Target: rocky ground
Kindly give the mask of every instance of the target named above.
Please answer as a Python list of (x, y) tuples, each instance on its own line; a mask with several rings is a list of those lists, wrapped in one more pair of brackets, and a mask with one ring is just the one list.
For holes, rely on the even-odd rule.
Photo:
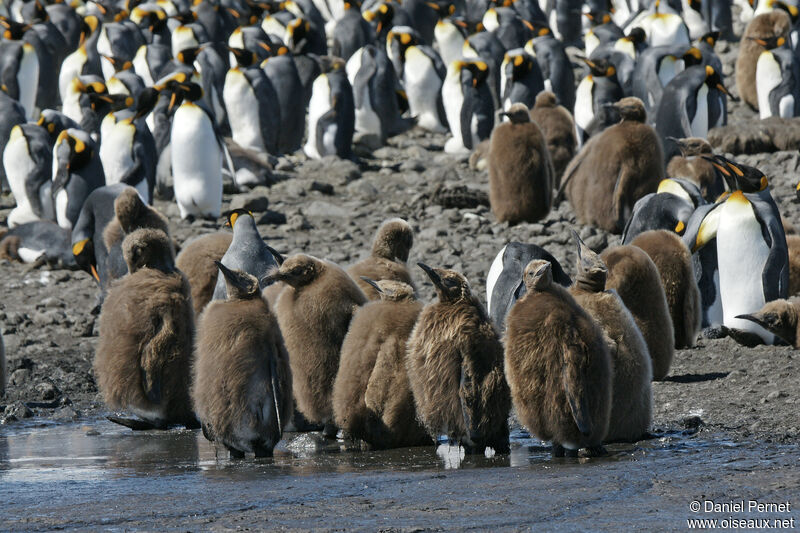
[[(571, 274), (574, 270), (575, 250), (568, 230), (575, 228), (590, 247), (598, 250), (619, 242), (619, 237), (577, 223), (570, 206), (564, 202), (540, 222), (513, 226), (496, 223), (487, 206), (488, 175), (470, 170), (466, 160), (442, 153), (445, 137), (413, 130), (356, 162), (335, 160), (311, 161), (300, 155), (283, 158), (277, 166), (275, 185), (241, 194), (226, 194), (224, 208), (244, 206), (254, 211), (263, 239), (284, 254), (306, 252), (347, 266), (367, 254), (373, 233), (384, 219), (399, 216), (409, 220), (417, 235), (409, 264), (419, 261), (463, 271), (481, 300), (485, 302), (485, 276), (493, 259), (505, 243), (512, 240), (535, 243), (548, 249)], [(0, 324), (6, 345), (9, 377), (3, 419), (6, 423), (32, 416), (68, 421), (105, 412), (90, 368), (96, 343), (95, 288), (87, 273), (44, 268), (29, 270), (25, 265), (2, 263), (3, 281), (0, 291)], [(743, 348), (730, 339), (700, 340), (695, 348), (677, 352), (668, 380), (654, 384), (654, 419), (656, 427), (698, 426), (731, 432), (736, 437), (795, 442), (800, 438), (798, 352), (788, 347)], [(800, 227), (800, 214), (794, 191), (800, 157), (796, 151), (739, 156), (735, 160), (761, 168), (771, 179), (773, 193), (785, 217)], [(217, 230), (222, 221), (180, 221), (175, 203), (158, 201), (155, 206), (169, 217), (172, 235), (180, 242), (199, 234)], [(435, 291), (419, 269), (411, 267), (421, 300), (430, 301)], [(13, 205), (11, 197), (5, 196), (0, 204), (0, 223)]]

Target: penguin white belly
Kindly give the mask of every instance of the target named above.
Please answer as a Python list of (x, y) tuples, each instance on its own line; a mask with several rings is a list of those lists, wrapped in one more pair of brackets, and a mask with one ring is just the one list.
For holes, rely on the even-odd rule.
[(79, 76), (87, 59), (86, 54), (81, 48), (74, 52), (65, 58), (60, 70), (58, 83), (59, 85), (59, 93), (62, 103), (66, 98), (69, 85), (74, 78)]
[(37, 259), (45, 253), (45, 249), (39, 250), (33, 249), (20, 247), (17, 251), (20, 259), (25, 263), (34, 263)]
[(576, 127), (579, 133), (579, 140), (594, 116), (593, 101), (593, 79), (591, 75), (587, 75), (579, 84), (576, 91), (575, 110), (574, 114)]
[(658, 46), (684, 44), (690, 44), (689, 33), (687, 28), (680, 16), (673, 14), (657, 14), (651, 20), (649, 31), (647, 33), (650, 46)]
[(724, 317), (720, 289), (720, 280), (719, 271), (717, 270), (713, 274), (713, 279), (715, 290), (715, 298), (714, 302), (707, 310), (707, 318), (711, 326), (722, 325), (724, 322)]
[(782, 97), (779, 103), (779, 112), (781, 118), (794, 118), (795, 100), (793, 95), (789, 94)]
[(450, 23), (439, 22), (436, 27), (434, 34), (441, 58), (447, 67), (451, 62), (460, 58), (462, 49), (464, 44), (464, 38), (457, 29)]
[(32, 211), (25, 187), (26, 178), (36, 169), (36, 165), (30, 158), (27, 141), (19, 126), (14, 126), (3, 154), (3, 163), (6, 173), (8, 183), (16, 202), (16, 207), (9, 215), (7, 223), (10, 228), (28, 222), (38, 220), (38, 218)]
[(125, 174), (134, 164), (132, 153), (135, 131), (135, 127), (131, 124), (121, 121), (105, 132), (103, 136), (103, 140), (100, 146), (99, 153), (105, 176), (106, 181), (106, 185), (112, 185), (120, 182)]
[[(374, 110), (371, 103), (368, 83), (363, 86), (363, 95), (360, 96), (361, 107), (355, 109), (355, 131), (362, 134), (369, 134), (381, 136), (381, 123), (380, 118)], [(346, 70), (348, 78), (355, 92), (355, 84), (356, 77), (361, 67), (361, 60), (364, 49), (362, 47), (349, 59), (346, 65)]]
[(770, 250), (763, 238), (760, 225), (749, 202), (728, 200), (723, 207), (717, 233), (717, 246), (721, 300), (724, 326), (757, 334), (768, 344), (774, 343), (774, 336), (758, 325), (750, 321), (734, 318), (738, 315), (753, 313), (761, 309), (765, 302), (762, 275)]
[(688, 29), (690, 39), (694, 40), (698, 39), (709, 32), (709, 28), (705, 21), (700, 13), (688, 6), (688, 2), (684, 0), (683, 4), (682, 17)]
[(680, 71), (678, 68), (678, 60), (673, 56), (668, 56), (663, 58), (658, 67), (658, 77), (662, 87), (665, 87)]
[(325, 152), (321, 155), (325, 156), (330, 155), (336, 155), (337, 153), (335, 142), (336, 137), (338, 129), (338, 126), (334, 123), (330, 123), (327, 127), (323, 132), (322, 143), (323, 148)]
[(705, 138), (707, 137), (709, 124), (708, 123), (708, 87), (704, 82), (700, 87), (697, 93), (695, 114), (691, 121), (691, 126), (692, 136), (696, 137)]
[(460, 73), (456, 72), (455, 75), (448, 74), (444, 81), (442, 88), (442, 98), (446, 116), (449, 124), (452, 137), (448, 139), (445, 145), (445, 152), (450, 153), (459, 153), (467, 151), (462, 135), (461, 112), (464, 100), (460, 82)]
[(620, 39), (615, 42), (614, 47), (615, 50), (622, 52), (626, 54), (635, 60), (637, 56), (635, 47), (633, 42), (624, 39)]
[(109, 59), (101, 55), (100, 60), (101, 68), (104, 80), (106, 81), (113, 77), (116, 73), (116, 69)]
[(447, 132), (440, 120), (437, 102), (437, 97), (442, 88), (442, 82), (431, 61), (426, 55), (415, 47), (410, 47), (406, 52), (405, 56), (406, 60), (403, 73), (403, 79), (408, 100), (410, 114), (417, 118), (417, 124), (421, 127), (430, 131), (441, 133)]
[(226, 76), (223, 92), (223, 99), (225, 103), (233, 139), (239, 146), (260, 152), (266, 151), (262, 135), (258, 110), (259, 103), (247, 79), (241, 71), (231, 69)]
[(28, 119), (31, 120), (35, 118), (35, 105), (37, 93), (39, 74), (39, 63), (34, 47), (28, 43), (24, 43), (22, 57), (18, 68), (17, 79), (19, 90), (19, 100), (25, 111)]
[(152, 87), (155, 83), (147, 61), (147, 46), (142, 44), (137, 51), (132, 62), (134, 72), (141, 77), (146, 87)]
[(760, 118), (763, 119), (772, 116), (772, 110), (769, 101), (770, 93), (781, 83), (782, 79), (781, 67), (775, 59), (774, 55), (769, 51), (763, 51), (758, 58), (756, 69), (756, 86)]
[(503, 258), (507, 245), (502, 248), (493, 261), (488, 272), (486, 280), (486, 297), (488, 313), (491, 313), (491, 298), (494, 287), (499, 277), (503, 270)]
[(62, 188), (56, 193), (55, 200), (56, 222), (61, 227), (70, 230), (72, 229), (72, 223), (67, 216), (68, 200), (68, 195), (66, 190)]
[(330, 110), (330, 87), (326, 75), (323, 74), (317, 77), (312, 86), (312, 96), (309, 103), (308, 112), (308, 134), (307, 141), (304, 147), (304, 151), (308, 157), (319, 159), (322, 157), (317, 148), (316, 137), (317, 123), (322, 116)]
[(544, 89), (547, 91), (553, 92), (553, 87), (552, 82), (550, 78), (544, 80)]
[(63, 102), (62, 109), (62, 113), (79, 124), (80, 124), (83, 117), (82, 110), (79, 103), (80, 93), (74, 92), (68, 92), (66, 99)]
[(185, 103), (178, 108), (173, 119), (171, 134), (171, 157), (174, 180), (174, 192), (182, 219), (189, 215), (209, 216), (215, 218), (219, 217), (222, 200), (222, 156), (215, 132), (208, 116), (201, 108), (191, 103)]

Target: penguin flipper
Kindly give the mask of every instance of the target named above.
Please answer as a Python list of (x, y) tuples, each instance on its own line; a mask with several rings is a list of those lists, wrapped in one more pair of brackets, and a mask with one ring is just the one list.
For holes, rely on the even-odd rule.
[(577, 377), (578, 371), (575, 361), (582, 357), (581, 351), (581, 347), (573, 345), (566, 346), (566, 351), (564, 359), (566, 362), (562, 370), (562, 381), (566, 398), (574, 420), (577, 427), (582, 434), (587, 436), (591, 434), (592, 430), (592, 422), (588, 406), (585, 398), (572, 385)]
[(174, 341), (175, 337), (176, 325), (171, 313), (168, 312), (161, 316), (160, 323), (153, 329), (157, 332), (143, 348), (140, 365), (142, 388), (147, 400), (155, 404), (160, 404), (162, 397), (162, 383), (163, 365), (165, 357), (175, 350)]

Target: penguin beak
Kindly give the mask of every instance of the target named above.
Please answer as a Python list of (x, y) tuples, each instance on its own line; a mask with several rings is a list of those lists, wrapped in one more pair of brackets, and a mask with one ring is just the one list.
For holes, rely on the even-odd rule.
[(435, 269), (421, 262), (416, 263), (428, 276), (435, 286), (441, 290), (445, 290), (444, 289), (443, 283), (441, 278)]
[(364, 276), (359, 277), (365, 282), (372, 286), (379, 294), (384, 294), (384, 291), (380, 288), (376, 282), (371, 279)]
[(223, 275), (228, 283), (243, 291), (247, 291), (250, 287), (246, 276), (239, 272), (232, 271), (219, 261), (213, 261)]
[(757, 313), (753, 314), (746, 314), (738, 315), (734, 318), (748, 320), (757, 324), (765, 328), (765, 329), (769, 329), (769, 324), (761, 317)]
[(174, 91), (171, 96), (170, 101), (168, 108), (168, 113), (170, 113), (174, 107), (177, 99), (177, 95)]
[(262, 285), (266, 287), (267, 286), (279, 282), (283, 281), (285, 276), (282, 274), (278, 268), (275, 268), (260, 280)]

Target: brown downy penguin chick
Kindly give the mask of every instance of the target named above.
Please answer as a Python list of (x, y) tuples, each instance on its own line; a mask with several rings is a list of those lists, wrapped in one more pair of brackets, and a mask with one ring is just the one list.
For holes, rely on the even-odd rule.
[(621, 233), (633, 210), (635, 202), (644, 195), (656, 191), (660, 182), (664, 177), (663, 151), (660, 139), (653, 128), (645, 123), (646, 115), (644, 106), (639, 98), (627, 97), (612, 105), (619, 111), (622, 121), (592, 137), (570, 163), (564, 173), (559, 194), (565, 193), (581, 222), (595, 225), (607, 231)]
[(469, 167), (473, 170), (480, 171), (486, 170), (488, 156), (490, 148), (490, 139), (485, 139), (478, 144), (473, 151), (468, 160)]
[(558, 105), (555, 94), (549, 91), (542, 91), (537, 95), (534, 106), (530, 113), (530, 117), (539, 127), (544, 135), (554, 171), (554, 187), (559, 187), (562, 174), (573, 157), (577, 146), (575, 125), (571, 114), (565, 107)]
[(467, 279), (461, 274), (451, 270), (437, 269), (418, 263), (434, 284), (439, 300), (424, 306), (408, 342), (406, 365), (419, 419), (434, 439), (444, 434), (454, 443), (461, 443), (469, 453), (481, 453), (489, 446), (499, 453), (507, 453), (509, 449), (509, 432), (507, 420), (511, 405), (509, 390), (504, 378), (502, 344), (482, 305), (472, 293)]
[(537, 124), (531, 121), (529, 109), (522, 103), (515, 103), (505, 112), (498, 114), (507, 116), (511, 122), (500, 123), (493, 129), (488, 159), (489, 181), (489, 194), (491, 209), (498, 221), (513, 224), (524, 222), (534, 222), (546, 216), (551, 208), (554, 184), (554, 172), (544, 137)]
[(5, 354), (4, 344), (3, 340), (2, 333), (0, 333), (0, 396), (4, 395), (5, 391), (7, 376), (7, 366)]
[(714, 201), (725, 189), (724, 181), (711, 162), (703, 158), (704, 155), (709, 157), (713, 156), (713, 149), (706, 139), (698, 138), (689, 138), (681, 139), (669, 138), (678, 145), (682, 155), (673, 156), (667, 166), (666, 173), (667, 177), (685, 179), (695, 183), (700, 189), (701, 195), (708, 201)]
[(607, 435), (612, 404), (612, 367), (607, 344), (600, 326), (582, 309), (565, 288), (552, 282), (552, 264), (545, 260), (533, 260), (527, 265), (523, 274), (527, 292), (512, 308), (506, 320), (505, 355), (506, 375), (519, 419), (527, 429), (539, 439), (552, 442), (554, 456), (576, 455), (579, 448), (588, 448), (592, 454), (602, 453), (602, 444)]
[(154, 229), (138, 229), (123, 240), (122, 251), (130, 273), (113, 282), (102, 308), (99, 320), (99, 336), (94, 363), (96, 381), (107, 405), (112, 409), (131, 411), (143, 420), (108, 417), (113, 421), (135, 429), (163, 428), (171, 424), (182, 424), (188, 427), (197, 427), (189, 395), (194, 334), (194, 317), (189, 284), (181, 272), (175, 269), (170, 240), (163, 231)]
[(195, 314), (199, 315), (211, 300), (216, 285), (219, 272), (215, 262), (221, 260), (232, 240), (232, 234), (227, 232), (216, 232), (200, 236), (190, 240), (183, 247), (176, 260), (176, 267), (183, 272), (190, 283)]
[(740, 97), (754, 110), (758, 110), (758, 100), (756, 84), (756, 70), (759, 57), (767, 48), (766, 44), (770, 39), (781, 38), (788, 39), (790, 29), (792, 25), (789, 15), (781, 9), (776, 9), (770, 12), (761, 14), (755, 17), (749, 22), (741, 39), (735, 67), (736, 86)]
[(262, 297), (258, 282), (254, 276), (239, 270), (230, 271), (218, 260), (216, 265), (225, 277), (228, 299), (213, 301), (199, 318), (192, 390), (193, 405), (207, 439), (227, 447), (232, 457), (239, 458), (252, 451), (257, 457), (270, 456), (293, 412), (289, 359), (277, 321)]
[(336, 429), (333, 423), (333, 407), (332, 400), (333, 384), (339, 364), (341, 346), (353, 315), (367, 300), (363, 293), (345, 271), (333, 263), (303, 254), (297, 254), (286, 259), (276, 272), (266, 278), (265, 282), (282, 282), (287, 285), (280, 293), (275, 309), (281, 331), (289, 354), (293, 381), (293, 394), (298, 409), (309, 422), (325, 424), (325, 436), (335, 437)]
[(668, 230), (651, 230), (640, 234), (630, 243), (645, 251), (657, 267), (665, 293), (674, 331), (675, 348), (693, 348), (698, 333), (701, 327), (702, 311), (699, 289), (695, 277), (691, 253), (678, 235)]
[(413, 230), (405, 220), (398, 218), (393, 218), (383, 222), (376, 232), (373, 240), (371, 252), (369, 256), (348, 268), (348, 273), (367, 297), (371, 300), (379, 300), (380, 296), (373, 286), (364, 281), (362, 276), (376, 281), (383, 280), (396, 280), (414, 286), (406, 265), (413, 242)]
[(653, 379), (657, 381), (666, 378), (674, 355), (674, 331), (665, 293), (657, 267), (645, 251), (635, 245), (609, 247), (599, 255), (609, 270), (605, 288), (615, 290), (633, 316), (647, 344), (652, 363)]
[(758, 312), (745, 315), (740, 315), (735, 318), (747, 319), (754, 322), (763, 327), (783, 340), (795, 348), (800, 348), (800, 319), (800, 299), (796, 298), (787, 299), (782, 299), (774, 300), (766, 303)]
[(598, 255), (586, 246), (573, 231), (573, 235), (578, 245), (578, 254), (575, 283), (569, 290), (579, 305), (591, 315), (604, 331), (610, 341), (608, 345), (613, 369), (612, 405), (608, 432), (605, 441), (636, 441), (648, 432), (652, 417), (652, 364), (647, 345), (633, 317), (614, 289), (606, 290), (607, 268)]
[(789, 295), (796, 295), (800, 294), (800, 236), (796, 235), (787, 234), (786, 238), (789, 260)]
[[(136, 189), (128, 186), (114, 201), (115, 218), (107, 224), (103, 232), (103, 238), (107, 250), (111, 250), (116, 245), (122, 242), (126, 235), (138, 229), (145, 228), (159, 229), (169, 236), (168, 222), (165, 216), (152, 207), (147, 205), (143, 202)], [(170, 248), (174, 256), (174, 245), (170, 241)]]
[(365, 282), (373, 284), (382, 300), (369, 302), (355, 313), (342, 346), (340, 363), (333, 391), (333, 402), (335, 421), (349, 436), (366, 441), (375, 449), (380, 449), (432, 444), (432, 440), (417, 420), (414, 403), (406, 369), (406, 344), (423, 305), (416, 300), (413, 287), (405, 283), (392, 280), (371, 281), (365, 278)]

